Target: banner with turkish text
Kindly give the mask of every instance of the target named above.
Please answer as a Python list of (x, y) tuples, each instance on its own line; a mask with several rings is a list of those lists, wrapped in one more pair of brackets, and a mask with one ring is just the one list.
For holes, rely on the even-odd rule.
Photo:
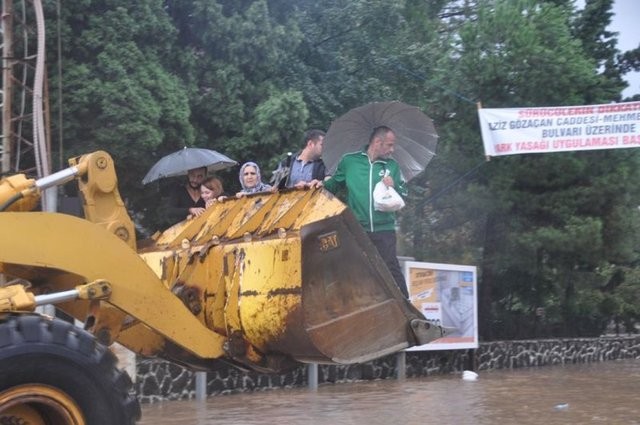
[(640, 147), (640, 102), (624, 102), (598, 105), (524, 108), (504, 108), (500, 109), (480, 108), (478, 111), (484, 148), (486, 156), (496, 156), (531, 153), (542, 153), (570, 151)]

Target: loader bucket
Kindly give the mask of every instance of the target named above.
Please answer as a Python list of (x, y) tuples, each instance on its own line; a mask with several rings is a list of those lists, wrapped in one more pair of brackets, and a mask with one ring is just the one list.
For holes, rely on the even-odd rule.
[[(302, 248), (302, 279), (301, 320), (290, 322), (288, 332), (295, 336), (289, 339), (283, 337), (278, 347), (299, 360), (320, 362), (328, 358), (331, 362), (348, 364), (366, 361), (415, 345), (415, 339), (411, 332), (410, 320), (423, 318), (403, 297), (382, 260), (351, 212), (345, 208), (339, 215), (303, 226), (301, 230)], [(302, 331), (308, 336), (311, 347), (304, 352), (296, 336)], [(318, 351), (319, 357), (313, 355)]]
[(198, 219), (181, 223), (158, 237), (154, 248), (141, 254), (150, 265), (156, 265), (157, 273), (175, 293), (189, 293), (184, 302), (211, 328), (230, 338), (226, 348), (229, 357), (246, 365), (254, 361), (264, 366), (264, 358), (284, 356), (303, 362), (351, 364), (371, 360), (414, 345), (428, 342), (424, 336), (424, 317), (404, 298), (374, 246), (349, 209), (329, 192), (322, 190), (292, 190), (277, 193), (256, 195), (216, 205)]

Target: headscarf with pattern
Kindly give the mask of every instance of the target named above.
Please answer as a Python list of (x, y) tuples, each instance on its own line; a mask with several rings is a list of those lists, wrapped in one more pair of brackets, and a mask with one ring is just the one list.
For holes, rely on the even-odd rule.
[[(271, 190), (271, 185), (262, 182), (261, 176), (261, 172), (259, 166), (254, 162), (246, 162), (241, 166), (239, 174), (239, 180), (242, 187), (242, 193), (248, 194), (268, 191)], [(248, 188), (245, 186), (243, 178), (244, 171), (247, 166), (251, 166), (255, 168), (256, 172), (257, 183), (254, 187)]]

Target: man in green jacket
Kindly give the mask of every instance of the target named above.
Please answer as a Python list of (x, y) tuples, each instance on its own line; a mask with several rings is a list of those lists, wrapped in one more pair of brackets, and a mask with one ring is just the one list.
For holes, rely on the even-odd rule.
[(408, 298), (408, 290), (396, 255), (396, 234), (395, 229), (396, 221), (395, 212), (382, 212), (374, 209), (373, 198), (373, 191), (376, 184), (382, 180), (386, 186), (393, 187), (403, 197), (407, 197), (407, 190), (397, 162), (390, 158), (394, 151), (396, 136), (392, 129), (383, 125), (374, 129), (370, 137), (368, 145), (361, 151), (345, 154), (341, 159), (333, 176), (324, 182), (324, 187), (334, 194), (346, 189), (346, 202), (360, 223), (364, 228), (386, 264), (402, 293)]

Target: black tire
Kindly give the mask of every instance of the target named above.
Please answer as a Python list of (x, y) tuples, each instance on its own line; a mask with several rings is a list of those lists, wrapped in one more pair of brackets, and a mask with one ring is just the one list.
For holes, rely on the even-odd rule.
[[(54, 394), (70, 398), (80, 410), (87, 425), (133, 425), (140, 417), (140, 406), (136, 397), (131, 391), (132, 383), (128, 375), (116, 367), (117, 358), (106, 347), (98, 343), (92, 335), (66, 322), (56, 319), (51, 319), (36, 315), (0, 315), (0, 395), (17, 395), (19, 386), (29, 385), (33, 388), (53, 388)], [(44, 423), (60, 423), (55, 419), (50, 420), (45, 413), (40, 413)], [(0, 406), (0, 424), (2, 420), (2, 406)]]

